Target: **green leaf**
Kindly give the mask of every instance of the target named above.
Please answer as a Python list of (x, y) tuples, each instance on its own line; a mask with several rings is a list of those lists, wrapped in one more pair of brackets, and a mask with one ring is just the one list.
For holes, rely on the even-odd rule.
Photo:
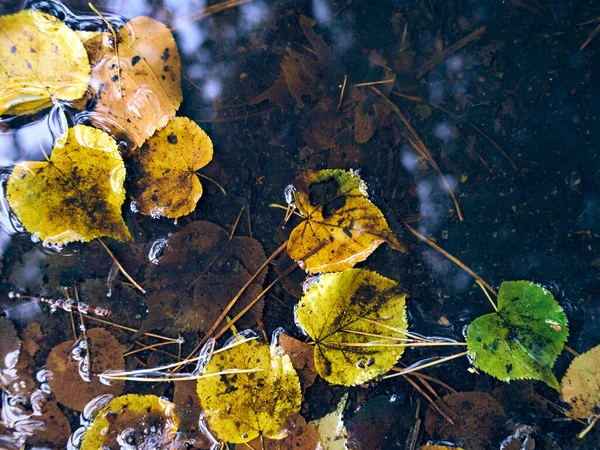
[(471, 323), (467, 332), (467, 343), (469, 352), (475, 366), (500, 380), (507, 381), (519, 379), (538, 379), (559, 391), (559, 384), (551, 370), (568, 337), (568, 325), (566, 316), (562, 308), (549, 291), (540, 286), (528, 281), (503, 282), (498, 293), (498, 311), (478, 318)]
[(361, 269), (349, 269), (339, 273), (321, 275), (307, 290), (301, 299), (296, 309), (296, 321), (316, 343), (314, 356), (317, 372), (330, 383), (350, 386), (366, 382), (390, 370), (400, 358), (404, 350), (403, 346), (379, 346), (397, 342), (388, 338), (406, 338), (405, 334), (390, 329), (407, 329), (405, 302), (407, 296), (396, 282), (370, 271)]

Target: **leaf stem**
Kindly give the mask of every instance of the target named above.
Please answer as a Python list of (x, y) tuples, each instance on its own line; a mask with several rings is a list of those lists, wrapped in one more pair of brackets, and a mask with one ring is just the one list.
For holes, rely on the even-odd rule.
[(211, 178), (199, 172), (195, 172), (198, 176), (207, 180), (211, 182), (217, 186), (222, 193), (223, 195), (227, 196), (227, 193), (223, 186)]
[(496, 312), (498, 311), (498, 307), (497, 306), (490, 296), (488, 292), (482, 283), (478, 280), (476, 280), (476, 282), (480, 287), (483, 291), (485, 295)]

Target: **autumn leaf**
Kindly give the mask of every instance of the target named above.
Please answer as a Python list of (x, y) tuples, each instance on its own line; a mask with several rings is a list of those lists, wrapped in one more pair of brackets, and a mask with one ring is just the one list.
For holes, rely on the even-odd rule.
[(58, 19), (46, 13), (33, 9), (29, 9), (17, 13), (0, 17), (0, 114), (32, 114), (52, 105), (54, 100), (75, 100), (84, 95), (88, 85), (90, 74), (90, 66), (84, 46), (77, 34)]
[[(170, 237), (163, 255), (157, 262), (148, 264), (144, 284), (149, 293), (146, 299), (150, 312), (141, 329), (145, 332), (160, 326), (166, 326), (168, 331), (178, 332), (182, 330), (189, 331), (208, 330), (221, 314), (230, 301), (260, 267), (266, 259), (263, 248), (257, 240), (247, 237), (231, 237), (222, 227), (202, 220), (191, 223), (182, 230)], [(252, 282), (230, 314), (235, 315), (262, 291), (262, 285), (266, 276), (266, 269)], [(262, 315), (263, 302), (259, 302), (241, 320), (239, 326), (253, 326)]]
[(569, 404), (571, 408), (566, 410), (565, 414), (570, 417), (576, 418), (587, 419), (593, 416), (598, 416), (600, 409), (600, 346), (596, 346), (590, 350), (576, 357), (572, 362), (562, 380), (562, 395), (563, 401)]
[(182, 100), (182, 94), (180, 81), (181, 63), (177, 46), (170, 30), (163, 24), (149, 17), (139, 16), (127, 22), (118, 32), (116, 47), (111, 33), (104, 33), (87, 41), (85, 45), (92, 65), (89, 92), (89, 99), (95, 103), (94, 111), (89, 115), (93, 125), (106, 131), (114, 136), (139, 146), (157, 130), (163, 128), (175, 114)]
[(205, 370), (203, 375), (234, 369), (261, 369), (255, 372), (226, 374), (198, 379), (197, 392), (208, 423), (219, 439), (233, 443), (242, 443), (251, 441), (260, 436), (271, 439), (282, 439), (286, 437), (285, 423), (290, 415), (299, 412), (302, 398), (298, 377), (289, 358), (280, 348), (251, 340), (240, 343), (235, 343), (228, 349), (213, 355)]
[[(350, 386), (363, 383), (390, 370), (400, 358), (404, 350), (404, 346), (370, 346), (369, 344), (382, 343), (380, 336), (396, 338), (406, 338), (405, 334), (389, 330), (389, 327), (406, 330), (407, 326), (405, 307), (406, 295), (395, 281), (381, 276), (374, 272), (360, 269), (350, 269), (340, 273), (322, 275), (310, 285), (296, 307), (296, 322), (315, 342), (315, 364), (318, 374), (330, 383)], [(365, 346), (355, 346), (360, 342)]]
[[(307, 171), (293, 182), (293, 202), (305, 220), (291, 232), (287, 249), (289, 254), (294, 260), (299, 261), (302, 268), (311, 273), (338, 272), (347, 269), (364, 260), (380, 245), (386, 241), (393, 249), (405, 250), (389, 227), (382, 213), (368, 198), (366, 185), (354, 171), (335, 170)], [(317, 248), (321, 248), (309, 258), (304, 256)]]
[(129, 448), (144, 449), (168, 449), (173, 442), (179, 425), (179, 419), (174, 411), (174, 404), (160, 397), (153, 395), (146, 395), (128, 394), (113, 399), (97, 413), (90, 428), (85, 431), (80, 450), (116, 449), (124, 447), (124, 442)]
[(109, 236), (123, 241), (130, 240), (131, 236), (121, 216), (121, 207), (125, 198), (125, 191), (123, 187), (125, 176), (125, 168), (115, 141), (108, 134), (88, 126), (78, 125), (69, 129), (66, 135), (58, 140), (48, 162), (25, 162), (15, 166), (7, 184), (7, 196), (9, 204), (26, 229), (44, 242), (54, 244), (63, 244), (74, 241), (89, 241), (100, 236)]
[(212, 160), (213, 148), (211, 139), (196, 123), (185, 117), (176, 117), (154, 135), (132, 154), (132, 158), (128, 161), (132, 167), (132, 187), (130, 194), (134, 200), (136, 208), (143, 214), (155, 217), (165, 216), (171, 218), (177, 218), (191, 213), (202, 195), (203, 189), (198, 177), (194, 172), (207, 165)]
[(568, 325), (567, 318), (562, 308), (549, 291), (534, 283), (527, 281), (502, 282), (498, 294), (498, 311), (476, 318), (468, 327), (466, 340), (473, 363), (476, 367), (501, 380), (506, 381), (521, 379), (538, 379), (558, 390), (559, 384), (551, 370), (568, 336)]
[[(101, 328), (94, 328), (87, 331), (88, 343), (88, 351), (82, 337), (76, 342), (72, 340), (66, 341), (54, 347), (48, 356), (46, 364), (49, 374), (49, 384), (59, 403), (78, 411), (83, 411), (88, 402), (99, 395), (106, 394), (118, 395), (123, 390), (124, 381), (112, 381), (110, 385), (104, 383), (99, 379), (98, 375), (108, 370), (123, 370), (125, 366), (121, 348), (117, 340), (107, 331)], [(89, 351), (89, 361), (86, 359)]]

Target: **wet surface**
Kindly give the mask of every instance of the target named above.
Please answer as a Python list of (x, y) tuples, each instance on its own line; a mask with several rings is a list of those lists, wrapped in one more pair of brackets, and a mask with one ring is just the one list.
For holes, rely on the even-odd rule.
[[(135, 280), (143, 281), (148, 262), (159, 257), (165, 239), (196, 220), (210, 221), (239, 236), (252, 236), (263, 245), (267, 257), (287, 239), (296, 217), (282, 230), (284, 211), (268, 205), (285, 203), (284, 190), (302, 171), (332, 168), (359, 169), (372, 198), (408, 250), (404, 255), (383, 245), (361, 266), (398, 281), (409, 291), (408, 309), (410, 328), (420, 333), (463, 340), (465, 328), (474, 318), (492, 311), (482, 291), (468, 274), (411, 235), (401, 223), (408, 222), (497, 288), (503, 280), (531, 280), (548, 288), (566, 311), (570, 327), (569, 346), (580, 354), (598, 344), (600, 297), (600, 158), (600, 74), (597, 68), (600, 39), (580, 48), (597, 24), (579, 25), (600, 16), (600, 5), (592, 1), (441, 1), (329, 2), (253, 1), (197, 20), (192, 16), (210, 3), (167, 0), (159, 2), (115, 1), (93, 3), (117, 27), (136, 15), (148, 15), (172, 28), (182, 59), (183, 103), (177, 114), (194, 120), (213, 138), (214, 160), (200, 171), (226, 188), (227, 197), (213, 184), (203, 179), (204, 194), (193, 213), (178, 220), (152, 219), (133, 212), (128, 199), (123, 207), (124, 219), (136, 241), (132, 246), (104, 240)], [(148, 314), (144, 299), (118, 273), (100, 244), (69, 244), (59, 251), (38, 244), (17, 222), (2, 195), (0, 242), (0, 305), (24, 342), (30, 344), (26, 373), (42, 393), (45, 382), (34, 382), (53, 346), (73, 338), (69, 313), (60, 308), (53, 314), (46, 302), (8, 297), (10, 291), (56, 299), (66, 296), (59, 286), (77, 287), (87, 304), (112, 310), (111, 321), (138, 329)], [(600, 448), (600, 432), (591, 432), (584, 441), (574, 438), (584, 425), (569, 420), (548, 402), (559, 403), (559, 394), (541, 383), (513, 382), (509, 386), (484, 374), (469, 373), (466, 357), (424, 371), (459, 391), (485, 391), (503, 406), (508, 419), (496, 428), (489, 448), (498, 448), (503, 440), (514, 448), (543, 449)], [(334, 410), (343, 392), (351, 392), (345, 420), (357, 419), (353, 434), (367, 426), (370, 414), (355, 412), (366, 401), (396, 394), (424, 419), (428, 401), (400, 377), (354, 388), (331, 387), (319, 379), (306, 392), (302, 413), (310, 421)], [(4, 185), (13, 165), (22, 161), (42, 161), (65, 126), (57, 107), (25, 117), (3, 118), (0, 127), (0, 160)], [(285, 281), (266, 295), (263, 315), (253, 328), (269, 337), (277, 327), (301, 339), (292, 314), (298, 290)], [(26, 2), (58, 16), (74, 28), (97, 30), (103, 23), (83, 2)], [(414, 149), (405, 123), (381, 97), (391, 100), (418, 134), (453, 189), (464, 220), (460, 219), (440, 176)], [(145, 350), (129, 360), (130, 367), (153, 366), (172, 361), (169, 355)], [(157, 393), (172, 398), (173, 385), (126, 383), (124, 393)], [(400, 361), (407, 365), (451, 350), (408, 349)], [(73, 432), (79, 425), (79, 413), (59, 403), (48, 403), (67, 418)], [(382, 448), (405, 448), (404, 436), (378, 436)], [(27, 436), (29, 448), (51, 441), (50, 448), (61, 448), (57, 436), (43, 437), (40, 444), (30, 437), (41, 433), (33, 429)], [(559, 381), (573, 357), (564, 351), (554, 369)], [(132, 348), (131, 334), (111, 328), (124, 351)], [(66, 107), (69, 124), (86, 123), (90, 116)], [(198, 334), (185, 329), (184, 355), (193, 350)], [(5, 14), (24, 7), (16, 2), (1, 2), (0, 13)], [(417, 444), (435, 439), (421, 426)], [(268, 273), (267, 284), (288, 267), (287, 263)], [(4, 392), (2, 413), (5, 424), (9, 419)], [(409, 419), (402, 414), (402, 429), (412, 429)], [(372, 86), (355, 85), (387, 80), (393, 81)], [(451, 45), (471, 36), (458, 50)], [(31, 324), (40, 324), (41, 333), (33, 333)], [(441, 397), (449, 392), (432, 384)], [(329, 196), (326, 185), (318, 195)], [(297, 270), (290, 279), (303, 279)]]

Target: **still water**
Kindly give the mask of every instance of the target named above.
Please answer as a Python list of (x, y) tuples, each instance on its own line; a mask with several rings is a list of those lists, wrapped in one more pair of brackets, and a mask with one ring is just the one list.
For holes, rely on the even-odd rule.
[[(177, 437), (169, 445), (123, 432), (109, 448), (225, 448), (200, 419), (194, 382), (179, 390), (167, 382), (114, 384), (88, 378), (112, 365), (90, 371), (82, 331), (101, 327), (109, 332), (98, 345), (119, 350), (101, 358), (121, 358), (122, 369), (152, 368), (171, 363), (191, 353), (231, 298), (268, 257), (286, 241), (298, 218), (285, 219), (286, 187), (307, 170), (337, 169), (358, 170), (374, 203), (407, 249), (404, 254), (382, 244), (362, 266), (399, 282), (408, 293), (407, 312), (411, 331), (463, 343), (467, 326), (477, 317), (494, 311), (471, 275), (409, 231), (409, 226), (438, 245), (497, 289), (504, 280), (530, 280), (548, 289), (563, 308), (569, 321), (568, 351), (562, 351), (552, 371), (560, 382), (573, 357), (598, 345), (600, 302), (600, 158), (600, 77), (598, 66), (600, 39), (591, 35), (600, 24), (600, 3), (591, 0), (423, 1), (380, 0), (242, 1), (222, 5), (204, 0), (95, 1), (94, 5), (103, 18), (83, 2), (0, 2), (2, 16), (33, 7), (58, 18), (73, 30), (92, 32), (118, 30), (134, 17), (147, 15), (171, 29), (180, 55), (182, 103), (176, 114), (194, 120), (214, 141), (213, 160), (200, 170), (203, 193), (192, 212), (176, 219), (145, 216), (129, 195), (122, 204), (123, 219), (133, 238), (129, 244), (102, 237), (112, 257), (98, 241), (49, 246), (23, 227), (6, 200), (7, 181), (16, 163), (51, 159), (54, 146), (70, 126), (104, 123), (92, 101), (83, 110), (62, 99), (33, 114), (1, 116), (0, 123), (0, 307), (3, 313), (0, 333), (2, 404), (0, 449), (76, 448), (97, 411), (119, 393), (155, 394), (175, 403), (181, 420)], [(569, 419), (559, 393), (541, 382), (523, 380), (505, 383), (474, 369), (464, 356), (421, 371), (434, 380), (398, 377), (349, 387), (331, 385), (319, 377), (303, 381), (302, 421), (315, 421), (336, 410), (342, 398), (344, 432), (323, 448), (416, 449), (428, 443), (468, 449), (600, 449), (600, 430), (577, 438), (588, 422)], [(307, 275), (298, 268), (276, 285), (239, 324), (265, 339), (281, 327), (289, 336), (308, 341), (295, 323), (294, 310)], [(244, 306), (288, 268), (293, 260), (279, 254), (242, 298)], [(407, 349), (400, 365), (409, 366), (458, 352), (450, 347)], [(58, 382), (48, 355), (66, 341), (67, 355), (78, 367)], [(202, 245), (239, 250), (214, 253), (219, 263), (191, 260)], [(452, 426), (430, 403), (454, 391), (467, 394), (447, 400)], [(190, 296), (172, 293), (206, 272), (210, 274)], [(129, 193), (135, 166), (125, 157), (125, 188)], [(193, 235), (169, 240), (191, 224), (202, 221)], [(121, 155), (130, 155), (136, 145), (118, 138)], [(81, 295), (80, 309), (60, 301)], [(258, 441), (251, 448), (289, 448)], [(212, 233), (216, 240), (200, 245), (195, 240)], [(167, 344), (142, 332), (153, 332), (170, 340)], [(161, 422), (162, 431), (169, 429), (169, 416)], [(315, 448), (308, 440), (295, 448)], [(253, 245), (236, 237), (253, 237)], [(120, 264), (136, 282), (124, 277)], [(216, 313), (211, 302), (223, 302)], [(159, 39), (157, 30), (144, 30)]]

